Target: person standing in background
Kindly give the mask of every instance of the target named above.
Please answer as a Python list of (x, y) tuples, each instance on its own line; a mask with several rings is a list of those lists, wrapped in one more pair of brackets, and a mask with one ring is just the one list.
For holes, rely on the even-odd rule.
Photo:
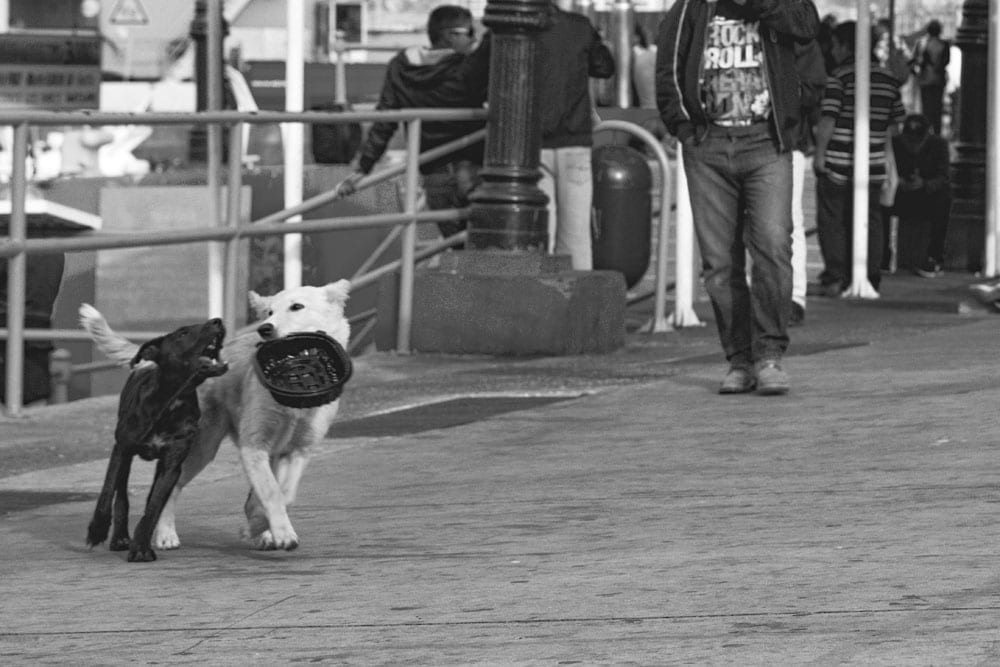
[(946, 140), (930, 132), (930, 123), (924, 115), (913, 114), (905, 119), (901, 135), (893, 138), (894, 153), (900, 180), (894, 203), (894, 212), (898, 216), (901, 233), (905, 230), (915, 233), (926, 230), (927, 235), (917, 234), (916, 244), (923, 256), (907, 258), (914, 261), (912, 268), (919, 275), (926, 278), (941, 276), (946, 234), (950, 216), (951, 199), (949, 146)]
[(941, 137), (944, 93), (947, 82), (947, 69), (950, 59), (950, 44), (940, 37), (942, 29), (941, 22), (932, 19), (926, 26), (926, 35), (918, 44), (911, 62), (920, 90), (922, 114), (928, 119), (935, 134)]
[[(835, 27), (833, 34), (833, 53), (839, 63), (829, 79), (822, 103), (820, 120), (816, 132), (816, 150), (813, 167), (817, 177), (817, 228), (825, 267), (820, 277), (825, 296), (840, 297), (852, 280), (854, 140), (856, 124), (856, 65), (855, 61), (856, 23), (848, 20)], [(873, 62), (871, 67), (870, 130), (867, 278), (876, 292), (880, 287), (883, 237), (882, 232), (881, 190), (887, 175), (887, 144), (905, 115), (897, 79), (887, 70)]]
[(590, 21), (583, 15), (565, 11), (550, 1), (551, 26), (539, 36), (539, 88), (544, 94), (545, 103), (541, 104), (542, 146), (540, 161), (542, 176), (538, 186), (548, 197), (549, 252), (571, 256), (573, 270), (591, 270), (593, 265), (591, 226), (593, 188), (592, 165), (592, 137), (595, 114), (590, 94), (590, 78), (610, 78), (615, 72), (615, 62), (611, 53)]

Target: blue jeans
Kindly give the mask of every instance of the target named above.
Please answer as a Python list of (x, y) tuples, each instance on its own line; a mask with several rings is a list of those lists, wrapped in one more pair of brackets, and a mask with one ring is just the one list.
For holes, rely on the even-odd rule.
[[(746, 363), (767, 359), (779, 359), (788, 347), (787, 327), (792, 293), (792, 153), (780, 153), (766, 123), (747, 127), (730, 128), (711, 126), (700, 142), (690, 141), (684, 144), (683, 157), (695, 227), (703, 262), (703, 276), (713, 307), (720, 340), (727, 359), (732, 363)], [(751, 284), (746, 283), (746, 251), (752, 259)]]

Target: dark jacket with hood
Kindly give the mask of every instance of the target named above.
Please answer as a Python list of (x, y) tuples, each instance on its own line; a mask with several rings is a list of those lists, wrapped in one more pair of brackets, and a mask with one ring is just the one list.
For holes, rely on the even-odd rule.
[[(407, 48), (395, 55), (388, 65), (380, 98), (376, 106), (376, 110), (392, 110), (418, 108), (481, 108), (487, 98), (489, 55), (489, 35), (472, 54), (462, 55), (450, 49)], [(426, 121), (421, 124), (421, 153), (485, 127), (485, 121)], [(376, 122), (372, 126), (360, 151), (358, 169), (368, 174), (385, 152), (398, 124), (394, 122)], [(421, 165), (421, 173), (429, 173), (444, 164), (460, 160), (468, 160), (482, 165), (484, 142), (479, 142), (431, 162)]]
[(657, 41), (657, 101), (661, 116), (670, 133), (685, 141), (692, 137), (699, 142), (707, 130), (709, 122), (701, 100), (704, 46), (709, 23), (716, 14), (748, 21), (759, 21), (765, 59), (764, 66), (769, 87), (772, 109), (771, 118), (781, 151), (791, 150), (796, 144), (800, 114), (800, 81), (796, 69), (795, 43), (808, 41), (816, 37), (819, 24), (818, 14), (812, 0), (748, 0), (742, 7), (731, 0), (676, 0), (661, 25)]
[(612, 54), (588, 19), (584, 15), (563, 11), (553, 4), (550, 7), (551, 26), (539, 36), (538, 67), (539, 86), (542, 92), (540, 110), (542, 129), (542, 147), (549, 148), (592, 145), (593, 122), (589, 78), (608, 78), (615, 73), (615, 64)]

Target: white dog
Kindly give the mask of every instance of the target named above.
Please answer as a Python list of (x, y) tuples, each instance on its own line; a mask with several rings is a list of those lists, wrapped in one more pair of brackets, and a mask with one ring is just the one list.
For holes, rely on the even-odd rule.
[[(340, 280), (322, 287), (306, 286), (285, 290), (271, 297), (262, 297), (254, 292), (249, 293), (250, 304), (259, 321), (226, 340), (220, 356), (229, 366), (228, 374), (206, 381), (198, 390), (201, 413), (198, 441), (183, 464), (181, 476), (157, 523), (152, 542), (156, 549), (173, 549), (181, 546), (175, 527), (175, 509), (179, 493), (215, 456), (223, 438), (228, 435), (237, 447), (251, 487), (245, 506), (247, 525), (243, 533), (257, 550), (296, 549), (298, 538), (289, 519), (286, 507), (293, 502), (311, 448), (324, 438), (338, 411), (338, 401), (311, 408), (292, 408), (279, 404), (259, 379), (253, 360), (259, 342), (295, 333), (324, 331), (347, 349), (351, 329), (343, 311), (351, 287), (348, 280)], [(125, 363), (133, 358), (138, 347), (112, 331), (99, 312), (81, 314), (81, 321), (100, 349), (109, 357)]]

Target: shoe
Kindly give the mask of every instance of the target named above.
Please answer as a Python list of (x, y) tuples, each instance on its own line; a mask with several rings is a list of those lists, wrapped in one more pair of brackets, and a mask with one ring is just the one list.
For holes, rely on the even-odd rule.
[(830, 283), (822, 286), (821, 291), (822, 295), (829, 298), (840, 298), (844, 290), (843, 286), (839, 283)]
[(749, 365), (741, 363), (735, 363), (731, 365), (729, 370), (720, 384), (718, 394), (739, 394), (748, 393), (754, 390), (756, 383), (753, 371)]
[(933, 258), (927, 258), (924, 263), (915, 269), (916, 274), (922, 277), (932, 279), (938, 277), (942, 274), (942, 267)]
[(800, 304), (793, 301), (791, 305), (791, 310), (788, 325), (792, 327), (800, 326), (804, 324), (805, 314), (805, 308)]
[(757, 363), (755, 368), (756, 382), (756, 387), (758, 395), (782, 395), (788, 393), (789, 389), (789, 380), (787, 375), (781, 368), (780, 360), (776, 359), (766, 359)]

